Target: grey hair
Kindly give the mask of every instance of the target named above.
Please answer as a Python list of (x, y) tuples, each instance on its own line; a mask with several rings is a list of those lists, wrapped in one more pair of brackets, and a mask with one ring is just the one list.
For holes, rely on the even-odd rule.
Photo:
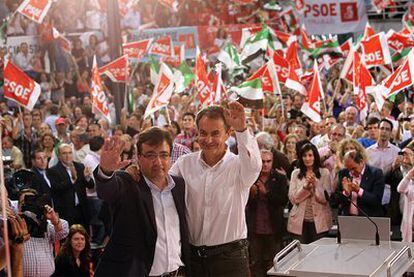
[(259, 145), (259, 147), (260, 149), (271, 150), (275, 145), (274, 141), (272, 137), (269, 133), (265, 132), (262, 131), (262, 132), (257, 133), (255, 137)]

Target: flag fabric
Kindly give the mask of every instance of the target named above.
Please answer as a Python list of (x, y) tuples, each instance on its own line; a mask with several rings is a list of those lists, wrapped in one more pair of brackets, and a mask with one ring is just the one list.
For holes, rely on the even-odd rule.
[(246, 42), (243, 47), (241, 55), (240, 55), (242, 60), (244, 60), (250, 56), (256, 53), (260, 50), (266, 51), (267, 48), (271, 40), (270, 36), (269, 29), (266, 24), (263, 24), (261, 31), (253, 35), (252, 37), (248, 38)]
[(152, 44), (149, 51), (149, 54), (152, 54), (164, 56), (174, 56), (174, 50), (171, 36), (165, 36), (155, 40)]
[(167, 106), (169, 102), (173, 92), (174, 87), (173, 78), (173, 74), (171, 70), (165, 63), (161, 63), (159, 73), (158, 82), (154, 88), (153, 94), (147, 106), (144, 114), (144, 118), (146, 118), (162, 108)]
[(395, 6), (395, 2), (392, 0), (372, 0), (371, 2), (373, 6), (378, 14), (382, 12), (385, 8)]
[(239, 55), (235, 47), (229, 42), (230, 43), (226, 43), (225, 47), (221, 50), (218, 56), (218, 60), (224, 64), (231, 73), (234, 69), (242, 66), (241, 63)]
[(252, 108), (259, 109), (263, 108), (264, 104), (263, 102), (264, 96), (262, 88), (262, 83), (260, 79), (261, 78), (259, 78), (252, 80), (243, 82), (243, 83), (236, 87), (232, 87), (231, 90), (235, 92), (238, 96), (238, 102), (239, 102), (244, 106), (248, 108)]
[(369, 23), (368, 21), (365, 27), (362, 40), (365, 40), (376, 34), (374, 29), (373, 29)]
[(51, 0), (24, 0), (17, 9), (17, 13), (18, 12), (28, 18), (38, 23), (39, 24), (41, 24), (43, 20), (51, 6), (52, 2)]
[(187, 64), (184, 60), (177, 69), (174, 69), (174, 74), (175, 92), (179, 93), (183, 92), (186, 88), (188, 88), (194, 78), (194, 73)]
[(381, 92), (385, 98), (389, 98), (395, 95), (402, 90), (407, 88), (413, 85), (414, 79), (414, 53), (411, 49), (405, 60), (392, 75), (388, 76), (384, 82)]
[(342, 53), (344, 57), (347, 57), (348, 54), (352, 45), (352, 37), (351, 37), (340, 46)]
[(226, 89), (223, 83), (221, 75), (222, 75), (222, 67), (221, 63), (217, 63), (216, 65), (214, 77), (212, 83), (212, 90), (214, 95), (213, 97), (213, 101), (215, 104), (219, 104), (226, 94)]
[(351, 49), (344, 63), (340, 74), (340, 78), (346, 81), (351, 84), (353, 83), (353, 65), (354, 53), (355, 51), (352, 46)]
[(10, 61), (6, 61), (4, 69), (4, 97), (17, 103), (21, 106), (31, 111), (36, 103), (40, 95), (41, 91), (41, 86), (29, 77), (19, 68)]
[(138, 59), (139, 59), (143, 57), (147, 52), (150, 45), (153, 40), (152, 38), (148, 39), (137, 41), (125, 43), (122, 45), (123, 49), (123, 53), (129, 57), (127, 58)]
[(204, 62), (199, 49), (197, 47), (195, 72), (196, 84), (196, 93), (198, 94), (198, 98), (200, 102), (201, 106), (205, 107), (213, 103), (212, 92), (209, 81), (207, 76), (205, 63)]
[(293, 67), (289, 67), (289, 74), (287, 79), (285, 83), (285, 86), (290, 89), (294, 90), (305, 96), (307, 95), (307, 92), (305, 87), (301, 82)]
[(389, 30), (387, 34), (387, 41), (389, 48), (397, 52), (401, 52), (404, 49), (410, 47), (410, 48), (414, 46), (414, 41), (410, 36), (401, 34), (396, 32), (393, 30)]
[(104, 74), (108, 76), (111, 80), (113, 82), (121, 82), (125, 83), (129, 75), (129, 65), (128, 56), (124, 55), (98, 69), (99, 74)]
[(335, 38), (330, 38), (325, 40), (317, 41), (314, 42), (313, 47), (310, 52), (315, 59), (317, 57), (327, 53), (332, 54), (337, 54), (342, 55), (342, 51), (336, 36)]
[(273, 53), (273, 63), (274, 61), (276, 71), (278, 75), (278, 78), (279, 82), (284, 83), (285, 83), (289, 74), (289, 64), (287, 60), (280, 55), (275, 51)]
[(353, 81), (354, 93), (357, 97), (356, 102), (359, 112), (360, 119), (361, 121), (365, 119), (368, 113), (368, 104), (366, 88), (374, 85), (374, 81), (369, 71), (361, 59), (359, 52), (353, 52), (354, 56), (353, 67)]
[(302, 68), (301, 63), (299, 59), (297, 50), (298, 44), (296, 41), (293, 41), (289, 46), (286, 53), (286, 59), (289, 63), (291, 69), (292, 67), (296, 72), (297, 74), (301, 74), (302, 72)]
[(92, 71), (91, 93), (93, 112), (101, 115), (109, 121), (107, 122), (111, 122), (111, 120), (108, 101), (107, 97), (103, 88), (102, 80), (101, 80), (97, 65), (96, 58), (96, 56), (94, 56)]
[(363, 56), (364, 61), (368, 68), (374, 66), (378, 66), (384, 64), (390, 64), (392, 61), (385, 34), (382, 32), (368, 38), (368, 39), (361, 41), (361, 45)]
[(322, 118), (321, 102), (324, 97), (324, 94), (321, 83), (319, 73), (317, 61), (315, 59), (313, 70), (314, 71), (313, 75), (313, 79), (306, 99), (302, 106), (301, 111), (313, 121), (318, 123), (321, 122)]

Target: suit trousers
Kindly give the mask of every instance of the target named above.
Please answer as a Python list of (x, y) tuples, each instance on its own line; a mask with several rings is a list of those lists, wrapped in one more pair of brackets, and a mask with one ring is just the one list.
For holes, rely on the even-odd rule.
[(251, 234), (249, 239), (250, 251), (250, 261), (251, 277), (260, 277), (267, 276), (267, 272), (273, 265), (273, 259), (276, 254), (281, 248), (281, 240), (277, 239), (276, 235), (272, 234)]
[(249, 264), (248, 245), (247, 240), (245, 243), (241, 244), (237, 247), (222, 252), (218, 254), (205, 257), (201, 257), (194, 251), (191, 252), (191, 271), (193, 276), (202, 277), (249, 277)]

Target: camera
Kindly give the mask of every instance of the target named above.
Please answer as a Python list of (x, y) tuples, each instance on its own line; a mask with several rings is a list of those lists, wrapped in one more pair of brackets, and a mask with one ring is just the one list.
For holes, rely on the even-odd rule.
[(21, 209), (22, 217), (25, 221), (27, 225), (28, 231), (31, 237), (43, 238), (47, 229), (47, 220), (45, 214), (45, 206), (48, 202), (47, 195), (35, 195), (29, 194), (24, 196), (23, 204)]
[(36, 179), (35, 173), (29, 170), (22, 169), (12, 174), (11, 178), (9, 178), (6, 184), (6, 187), (8, 191), (9, 197), (9, 198), (13, 200), (17, 200), (20, 192), (24, 189), (33, 188), (33, 183)]

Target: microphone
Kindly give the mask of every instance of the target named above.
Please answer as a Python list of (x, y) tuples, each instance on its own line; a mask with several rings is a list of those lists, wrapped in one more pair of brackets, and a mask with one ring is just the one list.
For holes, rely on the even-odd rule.
[(375, 237), (375, 241), (376, 245), (380, 245), (380, 241), (379, 230), (377, 225), (365, 211), (359, 207), (347, 197), (344, 197), (348, 202), (358, 209), (358, 211), (374, 225), (376, 230)]
[[(338, 222), (337, 231), (337, 244), (341, 244), (341, 234), (339, 224)], [(324, 196), (327, 202), (329, 203), (330, 201), (330, 197), (329, 193), (325, 190), (324, 191)]]

